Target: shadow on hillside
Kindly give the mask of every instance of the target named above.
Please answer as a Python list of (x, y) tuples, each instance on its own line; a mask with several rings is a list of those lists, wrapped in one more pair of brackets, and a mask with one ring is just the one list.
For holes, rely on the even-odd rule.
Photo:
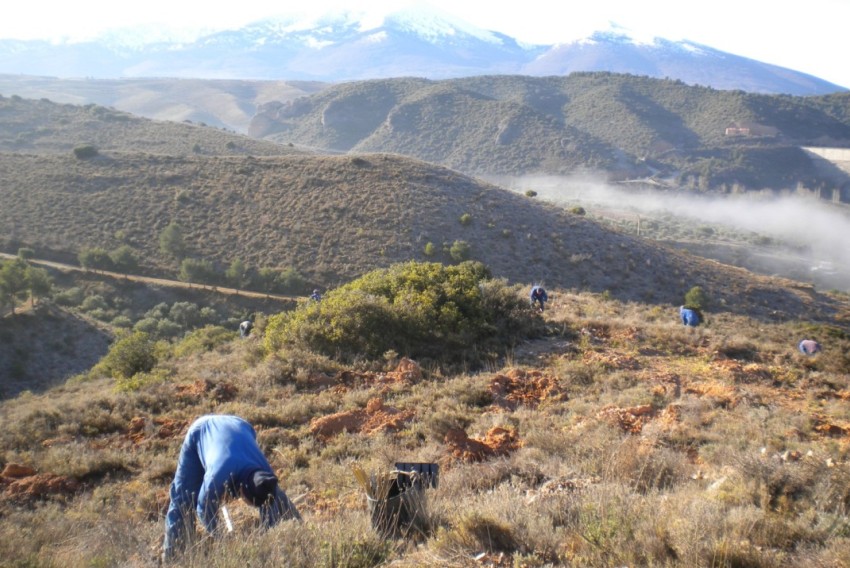
[(12, 398), (26, 391), (41, 392), (62, 383), (70, 377), (88, 370), (97, 363), (108, 350), (111, 337), (105, 332), (84, 319), (54, 307), (40, 307), (35, 310), (4, 316), (0, 321), (0, 398)]

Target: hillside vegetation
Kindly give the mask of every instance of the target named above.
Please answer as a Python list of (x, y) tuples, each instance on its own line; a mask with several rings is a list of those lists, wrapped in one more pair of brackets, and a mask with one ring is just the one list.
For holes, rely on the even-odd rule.
[(54, 102), (81, 105), (93, 104), (116, 109), (150, 119), (178, 122), (188, 121), (245, 133), (258, 105), (271, 101), (289, 100), (316, 92), (324, 88), (325, 84), (311, 81), (258, 81), (174, 78), (161, 77), (109, 79), (81, 78), (63, 78), (44, 76), (10, 75), (0, 74), (0, 93), (7, 96), (17, 95), (29, 99), (47, 99)]
[[(183, 436), (192, 420), (205, 413), (239, 414), (255, 425), (262, 448), (304, 516), (304, 524), (283, 523), (267, 533), (257, 530), (253, 510), (228, 502), (235, 533), (212, 539), (202, 534), (178, 564), (185, 566), (548, 566), (793, 567), (849, 564), (850, 302), (847, 295), (702, 259), (599, 224), (580, 207), (565, 209), (414, 158), (384, 153), (325, 155), (246, 138), (208, 127), (148, 121), (99, 107), (83, 107), (0, 98), (0, 246), (17, 257), (0, 262), (0, 563), (15, 566), (157, 566), (169, 488)], [(428, 514), (407, 538), (384, 538), (372, 528), (364, 492), (352, 473), (354, 463), (373, 473), (390, 471), (396, 462), (438, 463), (439, 487), (427, 490)], [(219, 294), (206, 287), (164, 291), (125, 278), (134, 271), (181, 278), (222, 275), (239, 286), (267, 274), (300, 289), (319, 285), (324, 298), (280, 305), (261, 299)], [(684, 328), (676, 307), (696, 301), (707, 317), (702, 327)], [(48, 258), (81, 263), (88, 272), (37, 269), (29, 260)], [(531, 283), (544, 283), (551, 296), (544, 314), (528, 308)], [(796, 350), (803, 337), (820, 341), (824, 351), (808, 358)], [(251, 314), (256, 322), (250, 337), (237, 338), (236, 325)], [(461, 96), (471, 113), (486, 96), (468, 89)], [(422, 98), (459, 96), (440, 84)], [(27, 133), (17, 150), (10, 133)], [(125, 275), (102, 273), (107, 264)]]
[[(127, 341), (113, 343), (107, 364), (42, 394), (28, 393), (0, 403), (0, 553), (13, 566), (157, 566), (170, 482), (187, 425), (204, 412), (242, 415), (256, 427), (261, 446), (305, 519), (303, 524), (284, 523), (266, 533), (256, 529), (256, 514), (239, 502), (228, 503), (236, 534), (200, 539), (179, 561), (180, 566), (241, 566), (253, 564), (313, 567), (422, 566), (746, 566), (765, 567), (840, 566), (848, 564), (848, 446), (850, 423), (846, 410), (850, 340), (840, 321), (819, 324), (803, 321), (765, 322), (720, 309), (709, 312), (706, 326), (682, 328), (675, 311), (651, 304), (625, 303), (588, 292), (552, 288), (549, 309), (541, 316), (527, 309), (521, 317), (546, 329), (544, 336), (503, 344), (487, 366), (472, 372), (437, 358), (423, 365), (394, 350), (350, 364), (312, 351), (301, 340), (269, 341), (272, 329), (261, 323), (246, 341), (205, 332), (154, 347), (138, 335), (136, 347), (155, 355), (142, 371), (114, 366)], [(354, 463), (371, 472), (389, 471), (397, 461), (439, 463), (439, 487), (427, 490), (426, 520), (406, 538), (385, 540), (371, 527), (366, 497), (351, 471)], [(375, 330), (392, 319), (412, 306), (402, 301), (373, 312)], [(404, 269), (402, 281), (423, 283), (426, 294), (437, 275), (424, 267)], [(795, 352), (801, 337), (819, 338), (825, 351), (811, 358)], [(394, 282), (378, 273), (351, 287)], [(524, 304), (526, 289), (514, 289), (514, 302)], [(305, 304), (290, 317), (297, 319), (315, 308)], [(434, 334), (433, 353), (442, 344)]]
[[(800, 183), (812, 188), (840, 186), (848, 181), (846, 174), (828, 180), (817, 172), (799, 145), (847, 146), (850, 142), (850, 96), (844, 93), (819, 97), (760, 95), (688, 85), (678, 81), (604, 73), (575, 73), (559, 77), (486, 76), (438, 81), (404, 78), (343, 83), (295, 100), (267, 103), (261, 107), (248, 131), (252, 136), (340, 151), (371, 151), (400, 153), (477, 175), (545, 173), (560, 174), (584, 170), (605, 171), (614, 179), (652, 175), (678, 186), (702, 189), (793, 189)], [(740, 134), (727, 135), (730, 127)]]
[(469, 259), (482, 261), (495, 275), (517, 283), (543, 282), (550, 286), (585, 288), (630, 300), (672, 303), (691, 287), (698, 284), (729, 309), (775, 317), (825, 317), (833, 311), (830, 299), (811, 288), (706, 261), (621, 233), (613, 232), (581, 216), (426, 163), (395, 156), (334, 157), (302, 156), (263, 158), (130, 155), (112, 154), (81, 160), (70, 154), (48, 156), (1, 154), (0, 159), (0, 189), (4, 206), (0, 211), (0, 230), (13, 254), (22, 243), (37, 250), (40, 256), (51, 254), (72, 260), (86, 247), (114, 248), (127, 244), (150, 266), (177, 275), (178, 263), (161, 248), (160, 236), (173, 222), (181, 228), (186, 256), (216, 263), (223, 269), (237, 259), (253, 267), (292, 267), (313, 282), (331, 286), (393, 263), (416, 259), (451, 263)]
[(58, 104), (46, 99), (30, 100), (18, 96), (0, 97), (0, 151), (33, 154), (70, 153), (74, 148), (91, 146), (99, 151), (131, 152), (159, 155), (183, 156), (192, 155), (253, 155), (260, 156), (293, 154), (299, 152), (290, 146), (261, 141), (231, 132), (189, 122), (155, 121), (94, 104), (86, 105)]

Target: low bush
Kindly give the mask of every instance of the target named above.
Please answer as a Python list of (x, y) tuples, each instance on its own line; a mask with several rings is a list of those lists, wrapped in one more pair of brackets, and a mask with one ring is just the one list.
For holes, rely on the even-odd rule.
[(157, 356), (155, 350), (155, 343), (147, 333), (137, 331), (125, 334), (112, 345), (107, 353), (91, 371), (96, 375), (109, 376), (120, 380), (131, 378), (138, 373), (149, 373), (157, 363)]
[(210, 351), (223, 344), (233, 340), (237, 337), (237, 333), (226, 329), (220, 326), (212, 326), (210, 325), (196, 330), (190, 333), (175, 345), (173, 349), (174, 356), (181, 358), (193, 353), (199, 353)]
[(373, 272), (327, 294), (321, 302), (306, 303), (294, 311), (271, 316), (266, 332), (267, 351), (275, 352), (285, 345), (299, 345), (327, 355), (349, 360), (362, 356), (375, 361), (390, 349), (408, 356), (450, 362), (484, 362), (491, 354), (502, 353), (521, 339), (538, 332), (543, 320), (529, 312), (518, 288), (509, 287), (503, 280), (492, 280), (485, 266), (477, 262), (465, 262), (454, 267), (435, 263), (409, 262)]

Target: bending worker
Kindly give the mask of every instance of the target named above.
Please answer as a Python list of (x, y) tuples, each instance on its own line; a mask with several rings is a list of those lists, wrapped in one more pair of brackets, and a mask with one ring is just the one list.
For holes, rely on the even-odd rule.
[(798, 347), (800, 352), (806, 355), (813, 355), (821, 351), (821, 345), (817, 341), (810, 339), (804, 339), (799, 342)]
[(679, 310), (680, 315), (683, 325), (694, 327), (698, 326), (702, 320), (702, 315), (698, 309), (685, 306), (681, 306)]
[(547, 294), (545, 290), (542, 286), (536, 285), (532, 287), (530, 295), (531, 307), (534, 308), (535, 304), (539, 304), (539, 309), (542, 313), (544, 310), (544, 305), (548, 298)]
[(283, 520), (294, 519), (301, 520), (298, 511), (278, 485), (278, 480), (256, 441), (256, 433), (252, 426), (240, 417), (227, 415), (207, 415), (199, 418), (189, 427), (181, 449), (176, 472), (170, 490), (170, 503), (166, 514), (163, 558), (170, 561), (176, 552), (184, 547), (190, 535), (194, 532), (195, 513), (210, 534), (217, 534), (217, 518), (219, 506), (226, 496), (241, 497), (247, 504), (258, 507), (262, 526), (268, 528)]

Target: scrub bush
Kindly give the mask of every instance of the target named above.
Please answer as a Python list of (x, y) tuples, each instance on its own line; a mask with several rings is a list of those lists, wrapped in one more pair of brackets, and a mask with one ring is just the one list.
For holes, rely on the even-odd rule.
[(105, 376), (110, 376), (120, 380), (128, 379), (139, 373), (148, 373), (153, 369), (157, 362), (155, 343), (147, 333), (137, 331), (124, 335), (112, 345), (107, 353), (96, 366), (92, 369), (93, 373)]
[(492, 280), (486, 267), (478, 262), (465, 262), (455, 266), (446, 266), (439, 263), (408, 262), (372, 272), (338, 289), (330, 291), (321, 302), (304, 303), (293, 312), (282, 313), (271, 317), (266, 332), (266, 349), (272, 353), (287, 345), (296, 345), (345, 360), (363, 357), (375, 361), (390, 349), (408, 356), (450, 362), (480, 362), (493, 354), (500, 354), (520, 340), (541, 330), (542, 319), (529, 313), (518, 288), (508, 286), (503, 280)]

